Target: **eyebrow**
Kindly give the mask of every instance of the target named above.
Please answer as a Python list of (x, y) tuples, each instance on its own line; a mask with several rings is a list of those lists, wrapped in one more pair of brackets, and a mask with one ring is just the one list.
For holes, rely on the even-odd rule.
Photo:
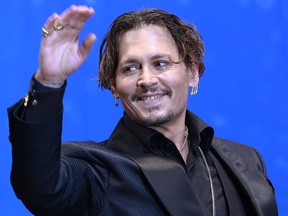
[(169, 58), (167, 59), (171, 60), (171, 55), (169, 54), (158, 54), (154, 56), (150, 59), (154, 60), (162, 58)]
[[(139, 62), (139, 59), (138, 58), (133, 56), (134, 57), (130, 56), (132, 57), (129, 57), (123, 61), (119, 62), (119, 65), (122, 66), (126, 64), (129, 64)], [(163, 58), (168, 58), (170, 60), (172, 59), (170, 54), (158, 54), (154, 55), (150, 57), (149, 57), (152, 61)]]

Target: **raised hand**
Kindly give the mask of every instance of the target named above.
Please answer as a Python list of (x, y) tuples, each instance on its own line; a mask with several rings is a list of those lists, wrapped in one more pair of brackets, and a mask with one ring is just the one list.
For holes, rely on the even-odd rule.
[(79, 45), (78, 40), (79, 34), (84, 26), (89, 17), (91, 17), (94, 13), (94, 9), (84, 6), (75, 6), (73, 5), (62, 13), (62, 15), (54, 14), (48, 18), (42, 30), (43, 37), (41, 43), (39, 61), (39, 67), (35, 76), (36, 79), (45, 86), (55, 87), (59, 87), (63, 84), (67, 77), (77, 70), (83, 63), (86, 60), (89, 53), (92, 48), (96, 38), (95, 34), (90, 34), (86, 37), (81, 45)]

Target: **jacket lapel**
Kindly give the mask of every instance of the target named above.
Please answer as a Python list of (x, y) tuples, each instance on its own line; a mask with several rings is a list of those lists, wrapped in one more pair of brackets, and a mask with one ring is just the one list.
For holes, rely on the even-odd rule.
[(183, 167), (182, 167), (171, 159), (152, 155), (135, 137), (124, 125), (122, 119), (113, 132), (106, 146), (110, 149), (121, 153), (132, 160), (138, 165), (145, 177), (163, 205), (172, 216), (189, 216), (194, 215), (201, 216), (205, 216), (203, 204), (197, 198)]
[(159, 198), (170, 214), (170, 215), (175, 216), (181, 215), (182, 216), (192, 216), (190, 215), (204, 216), (205, 214), (203, 211), (202, 203), (198, 199), (195, 194), (192, 188), (189, 180), (186, 174), (184, 169), (178, 164), (172, 160), (165, 158), (157, 156), (147, 156), (141, 157), (133, 155), (128, 156), (138, 164), (142, 171), (144, 175)]
[(230, 170), (237, 178), (247, 194), (252, 198), (250, 200), (253, 205), (257, 213), (257, 215), (266, 216), (278, 215), (277, 208), (274, 195), (273, 190), (262, 173), (261, 173), (255, 169), (256, 165), (251, 166), (240, 157), (234, 153), (234, 151), (227, 145), (222, 142), (215, 141), (212, 146), (212, 150), (214, 150), (218, 159), (225, 163), (225, 164)]

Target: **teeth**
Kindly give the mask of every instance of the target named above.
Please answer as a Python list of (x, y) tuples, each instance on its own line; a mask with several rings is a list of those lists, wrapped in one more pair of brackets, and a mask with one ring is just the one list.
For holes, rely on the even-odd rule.
[(143, 101), (152, 100), (160, 97), (163, 95), (155, 95), (147, 97), (142, 97), (141, 100)]

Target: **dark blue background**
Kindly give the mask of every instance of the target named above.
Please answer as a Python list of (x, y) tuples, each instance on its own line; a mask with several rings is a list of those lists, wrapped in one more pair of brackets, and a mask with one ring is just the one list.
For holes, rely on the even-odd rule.
[(8, 138), (8, 124), (6, 112), (6, 108), (22, 97), (27, 91), (31, 75), (36, 71), (38, 63), (38, 52), (41, 36), (41, 29), (48, 16), (55, 12), (59, 13), (71, 4), (83, 4), (95, 7), (96, 13), (86, 25), (80, 39), (90, 32), (96, 33), (99, 39), (87, 61), (69, 80), (64, 102), (65, 106), (63, 140), (81, 140), (94, 139), (99, 141), (108, 137), (123, 112), (122, 107), (114, 108), (114, 101), (109, 91), (98, 90), (97, 82), (93, 79), (97, 76), (98, 54), (99, 44), (111, 21), (117, 16), (124, 12), (149, 7), (159, 7), (170, 12), (175, 13), (187, 21), (195, 23), (204, 38), (206, 50), (205, 60), (206, 70), (200, 84), (198, 96), (190, 97), (188, 107), (215, 128), (216, 135), (226, 138), (245, 143), (258, 149), (264, 157), (270, 178), (275, 186), (280, 215), (288, 215), (288, 191), (287, 187), (288, 177), (288, 159), (287, 155), (288, 135), (288, 99), (287, 95), (288, 91), (288, 0), (219, 0), (215, 1), (203, 0), (104, 0), (80, 0), (76, 1), (62, 0), (28, 0), (24, 1), (16, 0), (2, 2), (0, 25), (1, 52), (0, 56), (1, 68), (1, 81), (0, 90), (1, 94), (0, 113), (0, 141), (1, 145), (0, 158), (0, 216), (31, 215), (16, 197), (10, 185), (9, 179), (11, 164), (11, 148)]

